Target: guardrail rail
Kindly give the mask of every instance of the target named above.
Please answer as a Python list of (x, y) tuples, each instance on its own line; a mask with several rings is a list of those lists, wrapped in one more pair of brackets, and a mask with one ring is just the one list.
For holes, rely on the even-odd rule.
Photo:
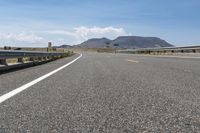
[(200, 46), (189, 46), (187, 47), (171, 47), (155, 48), (148, 48), (132, 49), (119, 50), (116, 52), (121, 53), (137, 54), (166, 54), (181, 53), (200, 53)]
[[(42, 52), (24, 51), (8, 50), (0, 50), (0, 69), (1, 71), (3, 67), (4, 68), (11, 66), (22, 64), (31, 64), (29, 63), (35, 64), (41, 62), (45, 62), (54, 60), (65, 57), (69, 56), (70, 53), (68, 52), (62, 52), (64, 53), (58, 52)], [(11, 59), (15, 59), (17, 61), (14, 63), (10, 63), (7, 61)]]

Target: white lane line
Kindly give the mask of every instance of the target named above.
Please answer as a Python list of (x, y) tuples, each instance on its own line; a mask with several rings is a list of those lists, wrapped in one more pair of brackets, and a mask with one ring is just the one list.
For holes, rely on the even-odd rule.
[(168, 58), (175, 58), (188, 59), (200, 59), (200, 57), (195, 56), (197, 57), (193, 56), (187, 56), (183, 55), (185, 56), (150, 56), (153, 57)]
[(0, 103), (4, 102), (5, 101), (19, 93), (34, 85), (43, 80), (56, 73), (61, 70), (70, 65), (76, 61), (83, 56), (82, 55), (81, 53), (79, 57), (78, 57), (72, 61), (57, 69), (42, 76), (22, 86), (18, 88), (17, 88), (14, 90), (8, 93), (1, 96), (0, 97)]

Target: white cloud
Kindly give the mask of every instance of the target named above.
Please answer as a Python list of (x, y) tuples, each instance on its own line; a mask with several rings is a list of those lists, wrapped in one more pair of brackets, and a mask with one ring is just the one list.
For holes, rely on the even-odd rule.
[(122, 28), (118, 28), (110, 26), (108, 27), (99, 27), (95, 26), (91, 27), (81, 26), (80, 27), (76, 27), (71, 30), (72, 31), (58, 30), (46, 31), (34, 33), (30, 32), (12, 33), (0, 33), (0, 46), (8, 45), (11, 46), (34, 46), (38, 47), (42, 46), (46, 46), (48, 41), (52, 41), (54, 45), (68, 44), (71, 45), (82, 43), (84, 41), (91, 38), (97, 38), (106, 37), (112, 39), (116, 38), (117, 36), (128, 35), (126, 31)]
[(106, 27), (103, 28), (94, 26), (95, 27), (90, 28), (82, 26), (80, 27), (73, 28), (75, 29), (75, 34), (78, 36), (80, 36), (84, 38), (88, 38), (88, 37), (93, 35), (96, 36), (102, 36), (106, 34), (119, 35), (125, 35), (126, 33), (124, 29), (122, 28)]
[(107, 27), (99, 27), (95, 26), (91, 27), (82, 26), (80, 27), (76, 27), (72, 30), (74, 31), (55, 30), (56, 31), (46, 31), (46, 33), (51, 34), (59, 35), (63, 35), (70, 36), (75, 38), (74, 42), (79, 43), (80, 43), (88, 39), (93, 38), (97, 38), (106, 37), (112, 39), (116, 38), (118, 36), (128, 35), (126, 31), (122, 28), (116, 28), (111, 26)]
[(61, 30), (56, 30), (52, 31), (47, 31), (43, 33), (47, 33), (50, 34), (63, 35), (72, 36), (76, 36), (76, 34), (72, 32), (65, 31)]
[(36, 34), (30, 33), (32, 34), (24, 33), (18, 33), (20, 34), (12, 33), (8, 33), (4, 34), (0, 33), (0, 39), (6, 41), (20, 42), (33, 43), (41, 43), (45, 41), (45, 39), (43, 37), (35, 35)]

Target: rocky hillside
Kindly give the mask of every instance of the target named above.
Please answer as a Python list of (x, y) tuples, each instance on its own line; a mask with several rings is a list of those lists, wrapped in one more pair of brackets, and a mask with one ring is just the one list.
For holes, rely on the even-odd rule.
[(83, 48), (104, 48), (112, 42), (113, 41), (106, 38), (92, 38), (94, 39), (90, 39), (78, 45), (79, 46)]

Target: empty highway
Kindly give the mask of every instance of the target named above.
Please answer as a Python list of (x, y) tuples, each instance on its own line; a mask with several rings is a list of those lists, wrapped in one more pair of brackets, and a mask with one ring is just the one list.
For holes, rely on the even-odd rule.
[[(61, 133), (68, 132), (77, 133), (75, 132), (86, 133), (90, 132), (95, 133), (101, 132), (112, 133), (120, 133), (125, 132), (129, 133), (142, 132), (167, 132), (196, 133), (200, 132), (200, 58), (192, 58), (192, 56), (185, 58), (173, 56), (174, 57), (163, 57), (122, 54), (90, 53), (83, 53), (81, 57), (79, 54), (42, 65), (7, 73), (0, 75), (0, 100), (2, 100), (0, 104), (0, 132), (10, 133), (11, 132), (57, 132)], [(24, 90), (12, 95), (6, 95), (19, 88)], [(3, 101), (2, 99), (5, 95), (7, 96)]]

